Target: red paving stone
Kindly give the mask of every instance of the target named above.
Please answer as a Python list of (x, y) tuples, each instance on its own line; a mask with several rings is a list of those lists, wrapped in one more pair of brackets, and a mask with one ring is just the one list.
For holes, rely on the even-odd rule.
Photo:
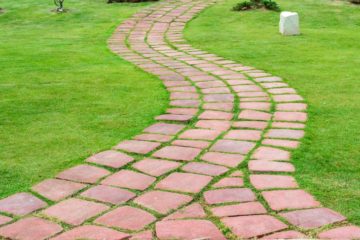
[(307, 109), (307, 105), (303, 103), (284, 103), (282, 104), (278, 104), (276, 105), (276, 109), (279, 111), (305, 111)]
[(187, 139), (202, 140), (213, 140), (217, 138), (221, 133), (221, 131), (212, 130), (198, 129), (191, 129), (186, 131), (179, 136), (179, 138)]
[(109, 150), (110, 151), (106, 151), (93, 155), (85, 161), (98, 164), (114, 168), (119, 168), (125, 165), (134, 160), (134, 158), (123, 153), (117, 151)]
[(63, 222), (73, 225), (79, 225), (88, 219), (97, 215), (109, 209), (109, 207), (103, 204), (87, 201), (79, 199), (71, 198), (56, 204), (42, 211), (44, 215), (58, 219)]
[(205, 212), (201, 205), (198, 203), (194, 203), (181, 209), (166, 217), (164, 220), (185, 219), (186, 218), (205, 218), (206, 216)]
[(299, 129), (303, 129), (305, 128), (305, 124), (301, 123), (282, 122), (273, 122), (272, 125), (273, 128), (282, 128)]
[(239, 165), (244, 159), (244, 156), (239, 154), (220, 153), (218, 152), (206, 152), (201, 158), (202, 160), (213, 163), (226, 166), (229, 167), (235, 167)]
[(233, 114), (232, 113), (217, 111), (206, 110), (201, 114), (200, 114), (198, 118), (200, 119), (207, 120), (231, 120), (233, 118)]
[(91, 188), (82, 193), (81, 196), (102, 202), (114, 204), (118, 204), (126, 202), (136, 196), (134, 193), (127, 190), (103, 185), (99, 185)]
[(270, 110), (271, 104), (266, 102), (243, 102), (239, 104), (240, 109), (248, 109), (257, 110), (268, 111)]
[(344, 239), (360, 239), (360, 227), (354, 226), (342, 226), (344, 227), (339, 227), (329, 230), (323, 232), (318, 235), (319, 238), (324, 239), (331, 239), (335, 240)]
[(295, 179), (291, 176), (275, 175), (270, 175), (263, 174), (259, 175), (250, 175), (250, 181), (253, 186), (257, 189), (262, 190), (266, 189), (279, 188), (297, 188), (298, 186)]
[(250, 171), (267, 172), (293, 172), (296, 170), (295, 169), (293, 165), (289, 163), (281, 162), (256, 160), (254, 161), (250, 161), (248, 165)]
[(307, 237), (303, 234), (299, 232), (292, 230), (288, 230), (290, 231), (284, 231), (276, 233), (271, 234), (259, 239), (275, 240), (273, 239), (307, 239)]
[(225, 238), (222, 234), (212, 222), (205, 220), (171, 220), (167, 221), (156, 222), (156, 230), (157, 236), (160, 240), (179, 239), (185, 240), (204, 239), (225, 240)]
[(220, 187), (218, 188), (227, 187), (240, 187), (244, 185), (243, 179), (235, 177), (227, 177), (222, 179), (213, 185), (213, 187)]
[(154, 153), (153, 156), (155, 157), (167, 159), (183, 161), (189, 161), (193, 160), (198, 156), (201, 151), (200, 149), (187, 147), (171, 146), (167, 146), (163, 148)]
[[(140, 134), (142, 135), (138, 135), (133, 138), (135, 140), (151, 141), (162, 142), (162, 143), (171, 141), (173, 138), (172, 136), (156, 134)], [(183, 114), (182, 116), (184, 116)]]
[(134, 202), (144, 207), (154, 210), (159, 213), (164, 214), (165, 214), (172, 210), (176, 209), (185, 204), (191, 201), (192, 199), (190, 196), (182, 194), (166, 192), (162, 191), (152, 191), (144, 194), (138, 197), (134, 200)]
[(299, 147), (300, 143), (301, 142), (291, 140), (287, 140), (273, 139), (264, 139), (262, 142), (262, 144), (266, 145), (270, 145), (280, 147), (289, 148), (294, 149)]
[(132, 171), (126, 170), (122, 170), (108, 177), (102, 181), (102, 184), (115, 186), (138, 190), (144, 190), (150, 186), (156, 179), (156, 178), (143, 174)]
[(3, 225), (13, 220), (12, 219), (12, 218), (6, 216), (0, 215), (0, 225)]
[(30, 217), (28, 218), (22, 219), (16, 222), (6, 226), (0, 228), (0, 236), (8, 239), (31, 240), (41, 240), (46, 239), (62, 231), (62, 227), (59, 225), (40, 218), (34, 217)]
[(303, 98), (301, 96), (294, 94), (285, 94), (283, 95), (274, 95), (273, 98), (275, 102), (292, 102), (303, 101)]
[(203, 98), (204, 101), (207, 102), (233, 102), (234, 100), (234, 96), (231, 94), (205, 94)]
[(274, 116), (274, 120), (277, 121), (281, 121), (298, 122), (305, 122), (307, 119), (307, 114), (302, 112), (275, 112)]
[(234, 105), (232, 102), (227, 102), (223, 103), (204, 103), (202, 107), (203, 109), (210, 110), (214, 110), (230, 112), (233, 109)]
[(226, 140), (219, 140), (212, 146), (210, 150), (213, 151), (217, 152), (234, 153), (246, 154), (251, 151), (252, 148), (255, 147), (255, 143), (251, 142), (242, 141)]
[(271, 216), (265, 215), (253, 215), (255, 216), (250, 216), (228, 217), (224, 218), (221, 220), (224, 224), (230, 228), (235, 235), (241, 238), (249, 238), (256, 237), (288, 228), (286, 227), (288, 226), (275, 218)]
[(258, 202), (249, 202), (247, 203), (243, 203), (231, 205), (221, 206), (212, 208), (211, 210), (214, 215), (218, 217), (231, 217), (236, 216), (251, 215), (262, 214), (266, 213), (266, 209)]
[(261, 129), (261, 130), (266, 128), (268, 124), (267, 122), (255, 121), (237, 121), (239, 122), (234, 122), (233, 125), (234, 128), (244, 128), (257, 129)]
[(199, 107), (200, 105), (200, 101), (198, 100), (172, 100), (170, 103), (171, 106), (180, 107), (192, 107), (190, 108)]
[(145, 129), (144, 132), (151, 133), (163, 134), (168, 135), (175, 135), (179, 132), (184, 128), (185, 128), (185, 125), (175, 124), (161, 123), (157, 123)]
[(133, 167), (137, 169), (138, 170), (150, 175), (158, 177), (180, 166), (180, 163), (171, 161), (164, 160), (150, 159), (145, 159), (141, 161), (134, 164)]
[(211, 143), (206, 141), (192, 140), (176, 140), (172, 142), (172, 145), (187, 147), (190, 147), (202, 149), (209, 147)]
[(176, 114), (180, 115), (181, 114), (186, 115), (190, 115), (192, 116), (196, 114), (199, 110), (195, 108), (194, 109), (190, 108), (170, 108), (172, 109), (167, 109), (167, 113)]
[(271, 119), (271, 114), (259, 111), (251, 110), (242, 110), (238, 117), (239, 119), (252, 120), (260, 120), (267, 121)]
[(0, 200), (0, 212), (2, 212), (17, 215), (21, 215), (19, 216), (25, 215), (45, 207), (48, 205), (45, 202), (34, 196), (28, 193), (18, 193), (13, 195), (12, 195), (4, 199)]
[(212, 179), (212, 177), (195, 174), (187, 173), (172, 173), (167, 177), (159, 182), (156, 186), (157, 189), (160, 189), (176, 191), (192, 193), (197, 193), (201, 191)]
[(259, 147), (254, 153), (252, 157), (253, 159), (262, 160), (269, 160), (286, 161), (290, 160), (290, 152), (281, 149), (270, 147)]
[(135, 140), (128, 140), (120, 143), (116, 146), (115, 145), (115, 149), (117, 149), (132, 153), (142, 154), (146, 154), (154, 150), (160, 146), (161, 144), (162, 143), (145, 141)]
[(255, 201), (256, 199), (255, 195), (250, 189), (244, 188), (230, 188), (226, 189), (221, 189), (206, 191), (204, 194), (205, 201), (209, 204), (229, 203), (230, 202), (244, 202)]
[(266, 137), (271, 138), (275, 138), (292, 139), (300, 139), (304, 137), (304, 132), (303, 130), (299, 130), (281, 129), (271, 129), (266, 135)]
[(197, 122), (195, 126), (199, 128), (206, 128), (220, 131), (224, 131), (228, 130), (231, 126), (231, 125), (230, 121), (212, 120), (201, 120)]
[(236, 171), (229, 175), (232, 177), (242, 177), (244, 175), (242, 171), (236, 170), (238, 171)]
[(213, 176), (217, 176), (222, 174), (228, 171), (229, 169), (225, 167), (211, 164), (196, 162), (191, 162), (182, 167), (182, 170), (186, 172), (196, 173), (201, 174)]
[(243, 140), (256, 141), (261, 139), (261, 135), (262, 133), (261, 131), (253, 130), (232, 130), (228, 132), (224, 137), (226, 139)]
[(151, 231), (146, 231), (132, 235), (133, 236), (129, 239), (132, 240), (151, 240), (153, 239), (153, 235)]
[(316, 208), (314, 209), (298, 210), (279, 214), (292, 224), (298, 227), (306, 229), (311, 229), (321, 227), (330, 224), (343, 221), (347, 218), (334, 211), (326, 208)]
[(95, 223), (100, 224), (111, 227), (115, 227), (123, 229), (132, 230), (140, 230), (156, 220), (154, 216), (147, 212), (143, 210), (136, 208), (127, 206), (123, 206), (111, 211), (102, 216), (95, 220)]
[(275, 191), (268, 191), (262, 192), (262, 195), (269, 205), (271, 209), (278, 211), (280, 210), (291, 209), (297, 209), (306, 208), (319, 207), (320, 203), (315, 200), (312, 195), (311, 195), (303, 190), (277, 190)]
[(73, 167), (64, 171), (57, 175), (57, 178), (78, 182), (87, 183), (95, 183), (102, 178), (110, 174), (108, 170), (101, 168), (93, 166), (87, 165), (80, 165)]
[(102, 240), (119, 240), (128, 239), (129, 235), (128, 234), (119, 232), (105, 227), (90, 225), (86, 225), (84, 226), (80, 226), (63, 233), (56, 237), (51, 239), (52, 240), (70, 240), (81, 239)]
[(67, 197), (79, 191), (87, 186), (88, 185), (63, 180), (55, 179), (47, 179), (32, 187), (32, 190), (48, 199), (52, 200), (53, 201), (58, 201)]

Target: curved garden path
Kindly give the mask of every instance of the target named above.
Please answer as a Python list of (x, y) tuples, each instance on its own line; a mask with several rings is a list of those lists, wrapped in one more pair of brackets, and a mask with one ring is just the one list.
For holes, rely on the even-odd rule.
[(125, 59), (160, 78), (170, 93), (171, 102), (166, 114), (156, 117), (157, 123), (147, 128), (132, 140), (121, 142), (111, 150), (97, 154), (87, 159), (85, 164), (66, 170), (53, 179), (46, 180), (33, 187), (31, 193), (19, 193), (0, 201), (0, 236), (12, 239), (110, 239), (246, 239), (257, 238), (270, 239), (289, 238), (295, 239), (308, 237), (342, 239), (360, 238), (360, 229), (347, 223), (345, 217), (336, 212), (323, 207), (308, 193), (300, 189), (293, 176), (295, 169), (290, 161), (291, 151), (299, 146), (299, 141), (304, 135), (304, 124), (307, 120), (306, 105), (301, 97), (280, 78), (259, 70), (230, 61), (194, 48), (183, 40), (182, 31), (187, 21), (214, 2), (203, 0), (166, 0), (145, 9), (120, 25), (109, 42), (110, 48)]

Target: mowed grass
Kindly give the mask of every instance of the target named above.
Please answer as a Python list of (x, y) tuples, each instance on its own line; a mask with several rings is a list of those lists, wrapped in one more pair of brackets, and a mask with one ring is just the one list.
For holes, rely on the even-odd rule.
[(247, 65), (251, 65), (282, 77), (306, 99), (309, 105), (309, 119), (306, 130), (307, 134), (300, 149), (295, 152), (293, 157), (297, 170), (295, 175), (301, 186), (313, 194), (324, 206), (335, 209), (347, 216), (350, 221), (356, 224), (360, 224), (360, 83), (360, 6), (351, 5), (345, 1), (315, 0), (301, 0), (295, 1), (277, 0), (283, 10), (296, 11), (300, 13), (302, 36), (288, 37), (281, 36), (278, 32), (279, 13), (261, 10), (245, 12), (234, 12), (230, 10), (239, 0), (226, 0), (218, 3), (204, 12), (188, 25), (186, 32), (186, 37), (194, 46)]
[(27, 191), (29, 187), (43, 179), (55, 176), (61, 170), (82, 162), (91, 154), (110, 148), (122, 140), (131, 137), (153, 122), (153, 117), (163, 112), (167, 102), (167, 94), (159, 80), (123, 60), (108, 49), (107, 40), (120, 22), (149, 4), (107, 4), (102, 0), (65, 0), (65, 6), (70, 11), (61, 15), (50, 11), (55, 8), (52, 1), (23, 0), (19, 1), (0, 1), (1, 6), (6, 12), (0, 15), (0, 168), (0, 198), (21, 191)]

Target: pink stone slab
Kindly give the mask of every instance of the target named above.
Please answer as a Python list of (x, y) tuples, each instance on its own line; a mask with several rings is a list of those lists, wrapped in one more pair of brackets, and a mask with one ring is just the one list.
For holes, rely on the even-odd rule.
[(84, 226), (80, 226), (72, 229), (57, 236), (57, 237), (50, 239), (53, 240), (70, 240), (81, 239), (102, 240), (123, 240), (128, 239), (129, 235), (128, 234), (119, 232), (109, 228), (98, 226), (90, 225), (86, 225)]
[(2, 212), (17, 215), (21, 215), (19, 216), (25, 215), (45, 207), (48, 205), (45, 202), (34, 196), (28, 193), (18, 193), (13, 195), (12, 195), (4, 199), (0, 200), (0, 212)]
[(55, 179), (48, 179), (43, 181), (32, 187), (32, 190), (45, 197), (53, 201), (58, 201), (71, 195), (79, 191), (87, 186), (88, 185), (63, 180)]
[(266, 213), (266, 209), (258, 202), (249, 202), (247, 203), (243, 203), (232, 205), (221, 206), (212, 208), (212, 212), (215, 216), (220, 217), (229, 217), (247, 215), (251, 215), (262, 214)]
[(98, 164), (114, 168), (119, 168), (125, 165), (134, 160), (132, 157), (125, 154), (117, 151), (109, 150), (110, 151), (105, 151), (94, 155), (88, 158), (86, 161), (89, 162)]

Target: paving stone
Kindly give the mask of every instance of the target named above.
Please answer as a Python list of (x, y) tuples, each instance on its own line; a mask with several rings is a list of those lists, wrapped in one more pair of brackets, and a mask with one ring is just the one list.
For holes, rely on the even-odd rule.
[(175, 212), (164, 219), (165, 220), (183, 219), (188, 218), (205, 218), (206, 216), (206, 214), (204, 210), (200, 204), (198, 203), (194, 203), (181, 209)]
[(205, 201), (209, 204), (229, 203), (230, 202), (244, 202), (255, 201), (256, 199), (255, 195), (250, 189), (246, 188), (227, 188), (229, 189), (224, 189), (210, 190), (205, 192), (204, 195)]
[(315, 200), (312, 195), (302, 190), (277, 190), (273, 191), (268, 191), (262, 192), (262, 195), (269, 205), (271, 209), (278, 211), (280, 210), (291, 209), (309, 208), (314, 207), (319, 207), (320, 203)]
[(124, 240), (129, 238), (129, 234), (119, 232), (109, 228), (98, 226), (90, 225), (86, 225), (84, 226), (80, 226), (63, 233), (56, 237), (51, 239), (52, 240), (68, 240), (81, 239), (102, 240)]
[(175, 92), (170, 94), (170, 99), (174, 100), (175, 99), (197, 99), (199, 98), (199, 94), (195, 93), (190, 93), (184, 92), (178, 93), (180, 92)]
[(145, 129), (144, 132), (151, 133), (163, 134), (168, 135), (175, 135), (179, 132), (184, 128), (185, 128), (185, 125), (175, 124), (161, 123), (157, 123)]
[(138, 190), (144, 190), (150, 186), (156, 179), (156, 178), (143, 174), (132, 171), (126, 170), (122, 170), (118, 172), (111, 175), (102, 181), (102, 184), (115, 186)]
[(203, 91), (201, 92), (205, 94), (218, 93), (228, 93), (232, 92), (228, 89), (230, 88), (224, 87), (219, 87), (217, 88), (212, 88), (204, 89), (200, 90)]
[(292, 88), (272, 88), (274, 89), (269, 89), (268, 92), (272, 94), (294, 94), (297, 92)]
[(279, 77), (274, 76), (270, 76), (268, 77), (259, 77), (255, 79), (255, 81), (260, 82), (278, 82), (283, 80)]
[(145, 159), (141, 161), (134, 164), (133, 167), (147, 174), (154, 176), (160, 176), (180, 166), (180, 163), (171, 161), (164, 160), (150, 159)]
[(266, 102), (241, 102), (239, 106), (241, 110), (242, 109), (250, 109), (255, 110), (270, 111), (271, 104)]
[(197, 122), (195, 126), (199, 128), (206, 128), (215, 130), (220, 131), (224, 131), (228, 130), (231, 126), (231, 125), (230, 121), (212, 120), (201, 120)]
[[(134, 140), (151, 141), (162, 142), (162, 143), (171, 141), (173, 137), (172, 136), (156, 134), (141, 134), (139, 135), (138, 135), (133, 138)], [(186, 115), (182, 115), (180, 116), (184, 116)]]
[(151, 240), (153, 239), (153, 235), (151, 231), (149, 230), (150, 231), (146, 231), (132, 235), (133, 236), (129, 239), (132, 240)]
[(277, 148), (267, 147), (262, 146), (257, 149), (252, 156), (253, 159), (264, 160), (272, 160), (285, 161), (289, 161), (290, 159), (290, 152), (280, 149)]
[(211, 143), (206, 141), (192, 140), (176, 140), (172, 142), (172, 145), (187, 147), (191, 147), (195, 148), (204, 149), (210, 146)]
[(212, 208), (211, 210), (214, 215), (218, 217), (231, 217), (236, 216), (251, 215), (262, 214), (266, 213), (266, 210), (261, 203), (257, 202), (246, 202), (248, 203), (243, 203), (232, 205), (221, 206)]
[(303, 101), (303, 98), (301, 96), (294, 94), (285, 94), (283, 95), (273, 95), (273, 100), (276, 102), (292, 102)]
[(32, 190), (37, 193), (53, 201), (58, 201), (67, 197), (79, 191), (87, 186), (88, 185), (63, 180), (55, 179), (48, 179), (43, 181), (32, 187)]
[(22, 219), (16, 222), (6, 226), (0, 228), (0, 238), (3, 237), (8, 239), (27, 240), (42, 240), (52, 236), (62, 231), (62, 227), (60, 225), (50, 222), (46, 220), (35, 217), (27, 217), (29, 218)]
[(234, 95), (232, 94), (206, 94), (203, 96), (203, 100), (206, 102), (233, 102), (234, 100)]
[(177, 239), (187, 240), (202, 239), (208, 239), (225, 240), (225, 238), (222, 234), (212, 222), (205, 220), (170, 220), (168, 221), (161, 221), (156, 223), (156, 230), (157, 236), (160, 240)]
[(213, 176), (218, 176), (228, 171), (228, 168), (221, 166), (211, 164), (196, 162), (191, 162), (182, 167), (182, 170), (188, 172), (196, 173), (201, 174)]
[(169, 159), (183, 161), (189, 161), (193, 160), (198, 156), (201, 151), (201, 149), (187, 147), (171, 146), (166, 146), (153, 154), (154, 157)]
[(275, 218), (271, 216), (265, 215), (256, 215), (252, 216), (225, 217), (221, 220), (226, 226), (230, 228), (235, 235), (241, 238), (246, 238), (246, 239), (255, 237), (282, 230), (287, 228), (287, 225), (283, 223)]
[(197, 129), (189, 129), (181, 134), (179, 137), (180, 138), (188, 139), (203, 140), (213, 140), (217, 138), (221, 133), (221, 131), (215, 130)]
[(270, 74), (262, 72), (249, 72), (251, 73), (246, 73), (251, 77), (255, 77), (253, 78), (258, 77), (263, 77), (271, 75)]
[(223, 82), (219, 81), (209, 81), (207, 82), (197, 82), (196, 85), (200, 88), (202, 89), (207, 88), (223, 87), (227, 87), (226, 86)]
[(284, 103), (282, 104), (278, 104), (276, 105), (276, 109), (279, 111), (305, 111), (307, 109), (307, 105), (303, 103)]
[(249, 80), (229, 80), (225, 81), (230, 85), (233, 86), (240, 85), (249, 84), (253, 84), (253, 82)]
[(298, 227), (306, 229), (311, 229), (321, 227), (330, 224), (343, 221), (347, 218), (334, 211), (326, 208), (314, 208), (316, 209), (312, 209), (298, 210), (279, 214), (292, 224)]
[(164, 214), (165, 214), (172, 210), (176, 209), (185, 204), (191, 201), (192, 199), (190, 196), (182, 194), (166, 192), (162, 191), (152, 191), (144, 194), (138, 197), (134, 200), (134, 202), (147, 208), (154, 210), (159, 213)]
[(114, 204), (118, 204), (126, 202), (136, 196), (134, 193), (127, 190), (117, 188), (103, 185), (97, 185), (87, 190), (80, 195), (84, 197), (85, 197), (102, 202)]
[(187, 173), (172, 173), (167, 177), (159, 182), (156, 186), (157, 189), (160, 189), (176, 191), (193, 193), (197, 193), (201, 191), (212, 179), (212, 177), (195, 174)]
[(267, 97), (268, 95), (267, 93), (260, 91), (258, 92), (238, 92), (237, 95), (238, 96), (241, 98), (246, 97)]
[(274, 88), (284, 87), (288, 87), (288, 84), (287, 84), (283, 82), (267, 82), (269, 83), (263, 82), (265, 83), (261, 83), (262, 87), (269, 89)]
[(167, 109), (167, 113), (174, 114), (184, 115), (188, 115), (192, 116), (196, 115), (199, 110), (196, 108), (169, 108), (171, 109)]
[(266, 145), (270, 145), (280, 147), (295, 149), (299, 147), (300, 143), (301, 142), (291, 140), (287, 140), (273, 139), (264, 139), (262, 142), (262, 144)]
[(266, 137), (271, 138), (275, 138), (292, 139), (300, 139), (304, 137), (304, 132), (303, 130), (299, 130), (281, 129), (270, 129), (266, 135)]
[(242, 171), (238, 170), (236, 171), (231, 174), (230, 173), (230, 177), (243, 177), (243, 175), (244, 175)]
[(274, 120), (277, 121), (281, 121), (298, 122), (303, 122), (307, 121), (307, 114), (302, 112), (275, 112), (274, 115)]
[(287, 230), (289, 231), (284, 231), (276, 233), (271, 234), (259, 239), (266, 239), (270, 240), (279, 239), (307, 239), (307, 237), (303, 234), (297, 231), (291, 230)]
[(94, 155), (88, 158), (86, 161), (89, 162), (98, 164), (114, 168), (119, 168), (125, 165), (134, 160), (134, 158), (130, 156), (123, 153), (117, 151), (109, 150), (110, 151), (105, 151)]
[(0, 225), (3, 225), (13, 220), (12, 219), (12, 218), (6, 216), (0, 215)]
[(201, 114), (200, 114), (198, 118), (200, 119), (211, 120), (231, 120), (233, 118), (233, 114), (227, 112), (215, 111), (210, 110), (206, 110)]
[(267, 121), (271, 119), (271, 114), (264, 112), (252, 110), (242, 110), (238, 117), (239, 119), (252, 120), (262, 120)]
[(64, 171), (57, 175), (57, 178), (78, 182), (87, 183), (94, 183), (96, 182), (110, 173), (108, 170), (101, 168), (93, 166), (87, 165), (80, 165), (73, 167)]
[(199, 107), (200, 105), (200, 101), (198, 100), (172, 100), (170, 103), (171, 106), (180, 107), (190, 107), (194, 108), (195, 107)]
[(245, 128), (256, 129), (260, 129), (262, 130), (266, 128), (268, 124), (267, 122), (255, 121), (240, 121), (236, 122), (233, 122), (233, 127), (236, 128)]
[(258, 175), (252, 174), (254, 175), (250, 175), (250, 181), (253, 186), (257, 189), (261, 190), (265, 189), (280, 188), (298, 188), (298, 185), (296, 181), (293, 176), (275, 175), (268, 175), (264, 174)]
[(115, 145), (115, 149), (117, 149), (132, 153), (142, 154), (146, 154), (154, 150), (160, 146), (162, 144), (161, 143), (145, 141), (135, 140), (127, 140), (120, 143), (116, 146)]
[(261, 139), (261, 136), (262, 132), (261, 131), (253, 130), (231, 130), (223, 137), (226, 139), (243, 140), (256, 141)]
[(292, 164), (283, 162), (279, 162), (262, 160), (253, 160), (255, 161), (250, 161), (248, 166), (250, 171), (267, 172), (294, 172), (295, 170), (294, 166)]
[(263, 90), (259, 87), (253, 84), (249, 85), (240, 85), (232, 87), (235, 92), (242, 92), (249, 91), (249, 92), (256, 91), (254, 92), (259, 91)]
[(254, 146), (255, 148), (255, 143), (251, 142), (242, 141), (226, 140), (219, 140), (212, 146), (210, 150), (213, 151), (221, 152), (234, 153), (246, 154), (251, 151)]
[(296, 129), (303, 129), (305, 128), (305, 124), (301, 123), (282, 122), (273, 122), (272, 124), (272, 128), (288, 128), (293, 129), (291, 128)]
[(97, 215), (109, 209), (109, 207), (103, 204), (87, 201), (79, 199), (72, 198), (58, 203), (42, 211), (44, 215), (58, 219), (63, 222), (73, 225), (79, 225), (88, 219)]
[(230, 112), (233, 109), (234, 105), (232, 102), (219, 102), (215, 103), (204, 103), (202, 107), (203, 109), (210, 110), (214, 110)]
[(270, 98), (268, 97), (242, 97), (241, 100), (243, 102), (270, 102)]
[(28, 193), (19, 193), (12, 195), (4, 199), (0, 200), (0, 212), (2, 212), (16, 215), (20, 215), (20, 216), (28, 214), (42, 208), (46, 207), (47, 205), (45, 202), (34, 196)]
[(213, 163), (230, 167), (235, 167), (239, 165), (244, 159), (244, 156), (239, 154), (217, 153), (219, 152), (206, 152), (201, 158), (202, 160)]
[(319, 238), (324, 239), (331, 239), (335, 240), (344, 239), (360, 239), (360, 227), (354, 226), (342, 226), (344, 227), (339, 227), (329, 230), (323, 232), (318, 235)]
[(244, 185), (243, 180), (243, 179), (235, 177), (227, 177), (222, 179), (213, 185), (213, 187), (240, 187)]
[(128, 206), (123, 206), (111, 211), (100, 217), (95, 220), (95, 223), (100, 224), (111, 227), (117, 227), (122, 229), (133, 230), (140, 230), (156, 220), (154, 216), (147, 212), (143, 210), (136, 208)]
[(192, 86), (181, 86), (177, 87), (170, 87), (166, 89), (170, 92), (194, 92), (194, 93), (196, 92), (196, 88)]

